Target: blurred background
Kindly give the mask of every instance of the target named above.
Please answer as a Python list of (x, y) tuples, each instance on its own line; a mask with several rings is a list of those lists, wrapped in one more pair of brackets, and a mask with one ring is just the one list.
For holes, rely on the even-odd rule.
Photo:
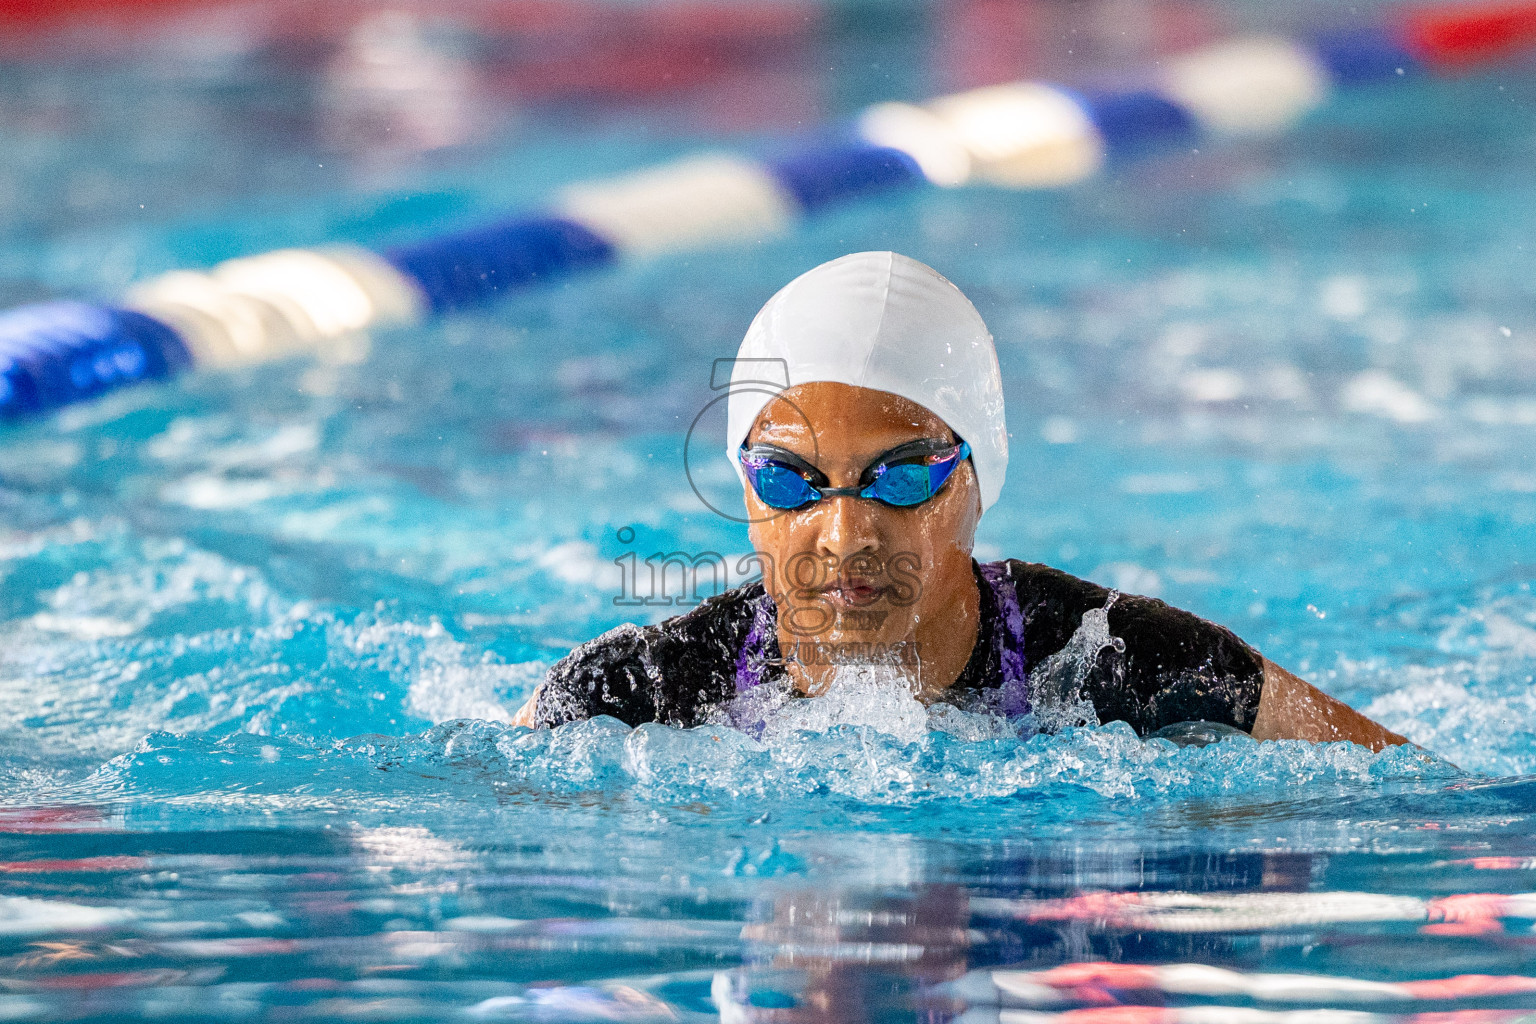
[[(164, 269), (202, 266), (267, 247), (354, 240), (374, 245), (473, 215), (535, 203), (571, 180), (625, 170), (702, 145), (752, 147), (816, 130), (879, 100), (914, 100), (1023, 78), (1106, 87), (1140, 83), (1164, 56), (1250, 31), (1301, 31), (1373, 23), (1372, 6), (1107, 0), (719, 0), (374, 4), (194, 3), (175, 0), (68, 2), (0, 5), (4, 49), (3, 294), (8, 304), (61, 294), (112, 293)], [(1147, 171), (1119, 216), (1153, 217), (1150, 199), (1189, 175), (1243, 173), (1207, 159), (1188, 169)], [(1215, 159), (1263, 160), (1266, 153), (1246, 147)], [(1387, 147), (1391, 139), (1348, 140)]]
[[(1396, 1022), (1357, 985), (1527, 971), (1536, 846), (1530, 776), (1536, 769), (1536, 62), (1536, 7), (1228, 0), (437, 0), (419, 3), (0, 0), (0, 308), (72, 298), (107, 304), (156, 276), (291, 246), (411, 247), (544, 207), (564, 188), (711, 151), (782, 162), (831, 144), (865, 108), (1021, 80), (1056, 81), (1077, 97), (1134, 94), (1193, 50), (1245, 36), (1356, 39), (1329, 59), (1342, 79), (1265, 132), (1173, 133), (1058, 187), (890, 187), (814, 207), (785, 228), (530, 280), (477, 307), (113, 391), (89, 374), (143, 373), (133, 348), (76, 354), (40, 314), (0, 318), (0, 372), (83, 365), (82, 401), (0, 422), (0, 1012), (5, 1019), (536, 1020), (953, 1020), (982, 991), (973, 1021), (998, 1020), (996, 988), (924, 989), (998, 963), (1070, 968), (1018, 982), (1037, 1010), (1129, 1003), (1341, 1006)], [(981, 526), (977, 557), (1035, 560), (1196, 611), (1440, 757), (1291, 743), (1176, 749), (1114, 728), (973, 741), (871, 714), (763, 747), (735, 734), (589, 723), (532, 735), (505, 725), (554, 660), (605, 629), (682, 610), (620, 604), (623, 568), (665, 552), (745, 554), (746, 530), (699, 499), (738, 508), (710, 374), (772, 292), (803, 270), (849, 251), (890, 248), (930, 263), (972, 297), (997, 337), (1013, 441), (1007, 485)], [(1222, 964), (1229, 989), (1113, 995), (1090, 961)], [(1391, 1006), (1501, 1023), (1535, 983), (1521, 975), (1496, 999), (1425, 986)], [(284, 280), (322, 312), (343, 291), (290, 262)], [(1430, 30), (1443, 10), (1488, 16), (1471, 32)], [(1298, 991), (1264, 979), (1289, 971), (1340, 979)]]

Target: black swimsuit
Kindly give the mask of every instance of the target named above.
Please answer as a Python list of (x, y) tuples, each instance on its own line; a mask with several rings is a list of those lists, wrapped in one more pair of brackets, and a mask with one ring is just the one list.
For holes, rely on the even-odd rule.
[[(1206, 720), (1248, 731), (1253, 725), (1262, 686), (1262, 661), (1256, 652), (1228, 630), (1155, 599), (1118, 594), (1050, 567), (1010, 560), (973, 565), (980, 597), (978, 637), (966, 666), (941, 699), (967, 710), (983, 710), (1014, 718), (1041, 710), (1044, 670), (1084, 624), (1084, 613), (1107, 608), (1108, 641), (1095, 651), (1085, 648), (1072, 680), (1076, 698), (1089, 703), (1099, 722), (1126, 721), (1142, 736), (1181, 721)], [(790, 690), (778, 647), (774, 603), (760, 582), (728, 590), (687, 613), (652, 626), (622, 625), (575, 649), (551, 668), (534, 709), (537, 724), (548, 727), (607, 714), (633, 726), (652, 721), (685, 728), (709, 721), (731, 721), (733, 698), (763, 685)]]

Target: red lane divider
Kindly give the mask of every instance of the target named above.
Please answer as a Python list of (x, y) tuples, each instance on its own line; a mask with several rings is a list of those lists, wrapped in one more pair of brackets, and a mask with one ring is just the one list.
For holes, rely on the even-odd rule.
[(1435, 65), (1456, 67), (1469, 65), (1504, 56), (1536, 42), (1536, 3), (1423, 8), (1409, 13), (1403, 24), (1407, 44), (1420, 58)]

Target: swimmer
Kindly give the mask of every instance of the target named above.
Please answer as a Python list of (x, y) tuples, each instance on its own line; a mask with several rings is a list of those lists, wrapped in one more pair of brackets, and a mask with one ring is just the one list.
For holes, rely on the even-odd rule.
[[(850, 254), (810, 270), (785, 286), (758, 312), (739, 350), (729, 395), (727, 454), (741, 481), (762, 580), (725, 591), (679, 616), (645, 628), (628, 623), (578, 647), (557, 663), (513, 722), (543, 728), (606, 714), (633, 726), (652, 721), (680, 727), (739, 720), (732, 710), (765, 693), (790, 701), (824, 694), (844, 663), (891, 665), (924, 704), (945, 703), (1014, 720), (1127, 722), (1143, 737), (1182, 722), (1209, 722), (1265, 740), (1350, 741), (1375, 750), (1407, 741), (1270, 661), (1227, 629), (1155, 599), (1118, 593), (1047, 566), (1011, 559), (979, 564), (971, 555), (978, 522), (1000, 495), (1009, 456), (1001, 380), (992, 337), (969, 299), (933, 269), (897, 253)], [(762, 385), (765, 366), (790, 385)]]

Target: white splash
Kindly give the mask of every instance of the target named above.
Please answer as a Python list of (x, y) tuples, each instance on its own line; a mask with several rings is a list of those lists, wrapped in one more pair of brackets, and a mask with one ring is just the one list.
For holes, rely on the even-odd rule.
[(769, 687), (760, 687), (762, 703), (755, 710), (762, 714), (766, 723), (762, 740), (770, 744), (799, 732), (824, 732), (839, 726), (861, 726), (889, 735), (904, 742), (917, 742), (928, 734), (928, 708), (915, 697), (910, 676), (898, 666), (875, 664), (838, 665), (826, 690), (815, 697), (797, 697), (781, 694)]
[(1109, 633), (1108, 614), (1120, 593), (1112, 590), (1104, 607), (1084, 612), (1078, 628), (1064, 647), (1053, 654), (1031, 672), (1031, 700), (1036, 728), (1044, 732), (1055, 732), (1067, 727), (1100, 724), (1092, 703), (1082, 697), (1082, 687), (1101, 652), (1110, 647), (1123, 652), (1125, 642)]
[(787, 741), (801, 733), (823, 733), (842, 726), (861, 727), (905, 743), (924, 742), (934, 733), (945, 733), (967, 742), (1017, 736), (1017, 730), (999, 716), (968, 711), (939, 700), (927, 705), (915, 696), (916, 689), (908, 672), (900, 666), (884, 664), (851, 664), (838, 666), (827, 689), (815, 697), (792, 696), (766, 685), (736, 698), (728, 711), (728, 721), (763, 721), (762, 743), (772, 746)]

